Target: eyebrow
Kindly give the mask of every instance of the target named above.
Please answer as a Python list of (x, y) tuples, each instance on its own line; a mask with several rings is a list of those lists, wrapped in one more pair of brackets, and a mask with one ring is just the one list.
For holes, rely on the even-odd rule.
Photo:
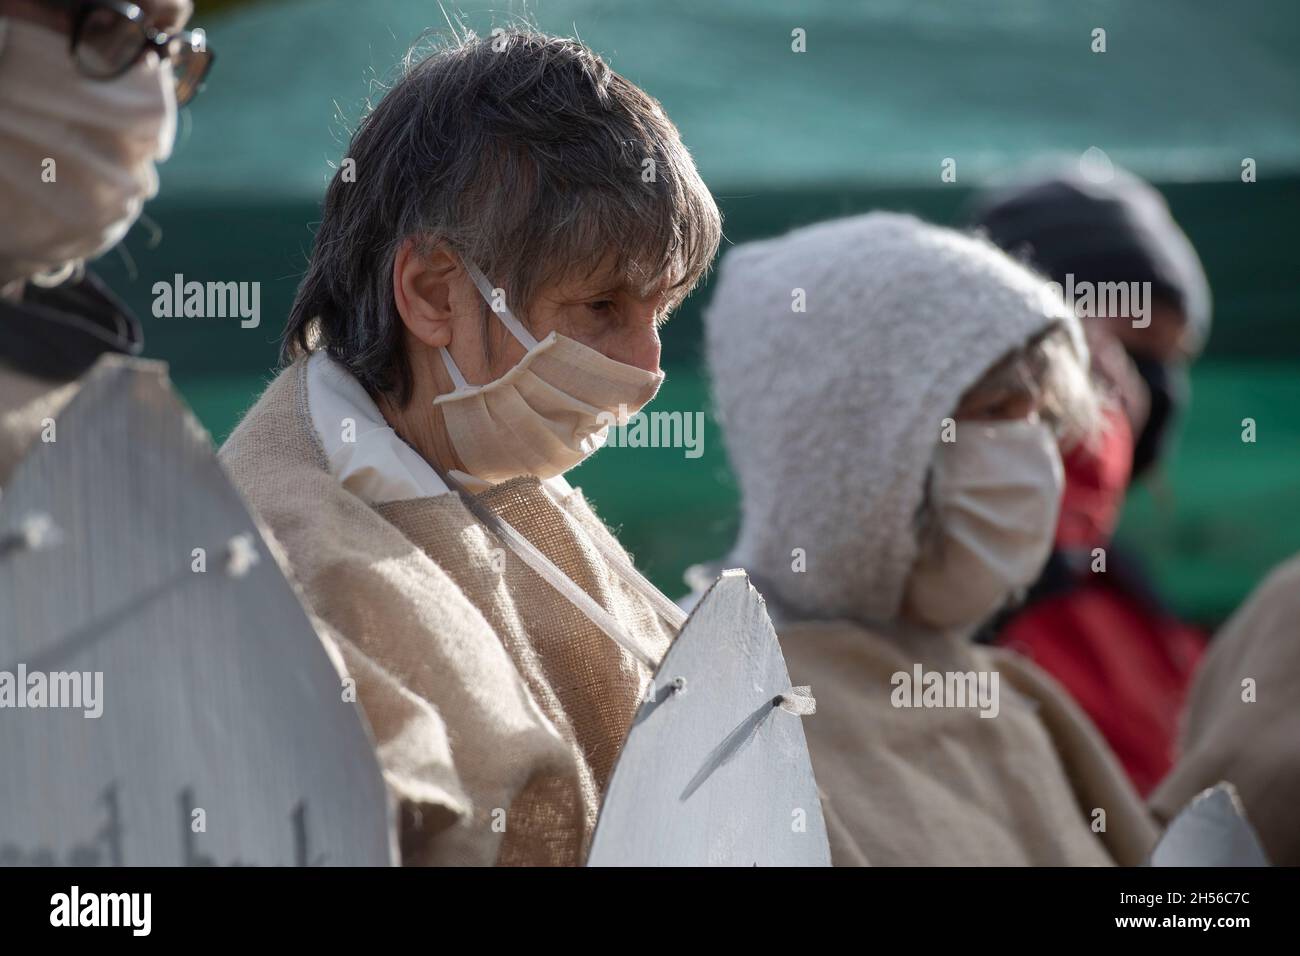
[[(641, 290), (631, 283), (625, 280), (618, 280), (611, 284), (604, 284), (590, 291), (585, 289), (576, 296), (580, 299), (592, 299), (604, 297), (612, 297), (622, 294), (628, 295), (636, 299), (644, 301), (654, 299), (655, 295), (642, 295)], [(664, 288), (657, 294), (668, 300), (668, 289)]]

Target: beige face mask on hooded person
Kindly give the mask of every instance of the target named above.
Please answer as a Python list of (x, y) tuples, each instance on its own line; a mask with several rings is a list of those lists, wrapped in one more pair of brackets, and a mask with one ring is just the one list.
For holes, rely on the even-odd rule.
[(435, 399), (434, 405), (441, 408), (452, 445), (469, 474), (484, 481), (497, 482), (526, 474), (545, 479), (559, 475), (583, 461), (604, 444), (611, 424), (621, 425), (654, 397), (665, 376), (617, 361), (553, 331), (539, 343), (495, 295), (490, 282), (473, 263), (463, 260), (469, 276), (502, 323), (527, 351), (522, 360), (500, 378), (481, 386), (469, 385), (445, 347), (439, 350), (456, 389)]
[(978, 625), (1016, 592), (1034, 582), (1051, 551), (1064, 483), (1063, 467), (1056, 437), (1046, 424), (1036, 419), (958, 423), (955, 442), (940, 442), (930, 477), (931, 526), (925, 531), (918, 558), (911, 571), (904, 600), (904, 615), (917, 622), (945, 631)]
[(0, 205), (4, 210), (4, 228), (0, 232), (0, 287), (15, 280), (40, 277), (51, 282), (63, 280), (74, 264), (98, 255), (119, 242), (139, 216), (144, 202), (156, 194), (159, 182), (155, 165), (169, 157), (175, 133), (176, 109), (171, 65), (147, 54), (123, 76), (105, 81), (84, 76), (76, 69), (65, 34), (20, 20), (0, 17)]

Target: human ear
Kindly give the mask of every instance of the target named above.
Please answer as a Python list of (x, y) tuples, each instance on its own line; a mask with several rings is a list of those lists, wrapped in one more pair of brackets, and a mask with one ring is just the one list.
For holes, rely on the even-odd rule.
[(407, 332), (429, 347), (446, 347), (452, 343), (452, 284), (461, 272), (460, 262), (442, 245), (425, 252), (414, 238), (409, 238), (403, 241), (394, 258), (392, 282), (395, 305)]

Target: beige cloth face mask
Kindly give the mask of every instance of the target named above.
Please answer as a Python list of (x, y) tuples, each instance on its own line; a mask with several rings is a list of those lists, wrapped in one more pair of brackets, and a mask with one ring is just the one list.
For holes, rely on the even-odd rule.
[(995, 422), (959, 422), (955, 442), (940, 444), (933, 466), (931, 492), (934, 526), (910, 574), (904, 604), (906, 617), (945, 631), (979, 624), (1017, 591), (1034, 582), (1051, 551), (1064, 483), (1064, 471), (1056, 438), (1046, 424), (1035, 419)]
[[(503, 304), (493, 311), (527, 352), (519, 363), (498, 379), (481, 386), (469, 385), (445, 347), (439, 350), (456, 389), (435, 399), (434, 405), (441, 408), (453, 448), (470, 475), (495, 483), (526, 474), (545, 479), (564, 473), (587, 458), (605, 443), (610, 425), (621, 425), (654, 397), (664, 377), (663, 372), (650, 372), (615, 360), (554, 331), (539, 343)], [(468, 274), (491, 307), (495, 292), (484, 274), (471, 262), (464, 260)]]
[(116, 79), (99, 81), (80, 75), (72, 59), (66, 35), (22, 20), (0, 18), (0, 208), (4, 209), (0, 241), (0, 284), (36, 276), (58, 282), (80, 261), (93, 258), (117, 243), (138, 217), (145, 201), (158, 192), (156, 164), (169, 156), (177, 123), (171, 64), (150, 54)]

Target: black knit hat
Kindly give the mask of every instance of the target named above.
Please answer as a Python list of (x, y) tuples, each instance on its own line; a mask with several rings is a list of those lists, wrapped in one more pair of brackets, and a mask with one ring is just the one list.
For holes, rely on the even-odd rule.
[(1071, 171), (977, 196), (966, 215), (969, 225), (985, 233), (992, 242), (1063, 286), (1069, 274), (1076, 282), (1151, 282), (1153, 295), (1177, 305), (1188, 318), (1192, 335), (1199, 348), (1209, 332), (1211, 298), (1205, 273), (1187, 237), (1173, 219), (1162, 196), (1151, 185), (1120, 169), (1102, 183)]

